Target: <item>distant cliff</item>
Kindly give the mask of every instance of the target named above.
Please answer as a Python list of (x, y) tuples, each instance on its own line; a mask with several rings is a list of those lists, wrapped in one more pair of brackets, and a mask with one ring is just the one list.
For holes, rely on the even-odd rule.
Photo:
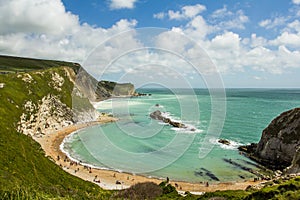
[(137, 95), (133, 84), (129, 83), (118, 83), (109, 81), (101, 80), (99, 82), (94, 78), (87, 72), (82, 68), (78, 71), (76, 79), (76, 84), (78, 87), (85, 95), (87, 97), (92, 101), (99, 101), (114, 97), (135, 96)]
[(253, 159), (259, 162), (272, 169), (278, 169), (283, 170), (287, 173), (295, 173), (300, 172), (300, 108), (296, 108), (291, 110), (284, 112), (277, 117), (263, 130), (261, 138), (258, 144), (252, 144), (248, 146), (243, 146), (238, 149), (246, 152)]

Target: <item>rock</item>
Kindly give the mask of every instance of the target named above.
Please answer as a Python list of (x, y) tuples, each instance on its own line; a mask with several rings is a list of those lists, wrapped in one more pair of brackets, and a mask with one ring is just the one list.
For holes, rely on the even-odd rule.
[(253, 159), (267, 167), (274, 170), (284, 170), (285, 173), (296, 173), (300, 172), (300, 108), (296, 108), (291, 110), (284, 112), (277, 117), (263, 130), (261, 138), (257, 145), (252, 144), (248, 146), (243, 146), (238, 149), (248, 153), (249, 157)]
[(230, 141), (229, 141), (225, 139), (219, 139), (218, 142), (225, 145), (230, 145), (231, 144)]
[(162, 114), (161, 111), (157, 110), (155, 111), (151, 113), (150, 112), (150, 117), (153, 119), (159, 120), (163, 120), (163, 118), (161, 114)]
[(162, 115), (161, 111), (157, 110), (155, 111), (151, 113), (150, 112), (150, 117), (153, 119), (163, 121), (165, 123), (172, 125), (173, 127), (180, 128), (186, 128), (186, 126), (182, 123), (173, 121), (170, 119), (162, 116)]

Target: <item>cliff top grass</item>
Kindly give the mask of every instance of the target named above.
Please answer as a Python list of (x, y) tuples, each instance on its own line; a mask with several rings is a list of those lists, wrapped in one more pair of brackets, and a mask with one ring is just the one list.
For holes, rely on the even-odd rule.
[(54, 67), (65, 66), (70, 67), (74, 69), (77, 69), (81, 66), (77, 63), (60, 61), (50, 60), (37, 59), (29, 58), (15, 57), (3, 55), (0, 55), (0, 73), (24, 72), (28, 72), (28, 71), (45, 69)]

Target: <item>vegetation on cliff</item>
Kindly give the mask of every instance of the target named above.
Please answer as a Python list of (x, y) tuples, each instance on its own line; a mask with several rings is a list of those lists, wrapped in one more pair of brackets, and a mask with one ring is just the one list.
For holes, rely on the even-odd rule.
[[(38, 106), (42, 98), (50, 94), (58, 97), (60, 101), (69, 107), (72, 106), (71, 94), (73, 89), (73, 84), (68, 77), (64, 67), (55, 67), (41, 70), (34, 70), (30, 67), (30, 72), (25, 72), (15, 73), (9, 73), (0, 75), (0, 83), (4, 83), (2, 88), (0, 88), (0, 160), (0, 199), (29, 199), (60, 198), (71, 199), (69, 198), (80, 199), (100, 199), (110, 196), (110, 191), (105, 191), (95, 185), (68, 174), (46, 157), (39, 144), (30, 137), (16, 131), (20, 117), (26, 111), (24, 105), (25, 102), (29, 101)], [(52, 75), (56, 73), (64, 78), (64, 83), (60, 86), (60, 91), (54, 88), (52, 84)]]

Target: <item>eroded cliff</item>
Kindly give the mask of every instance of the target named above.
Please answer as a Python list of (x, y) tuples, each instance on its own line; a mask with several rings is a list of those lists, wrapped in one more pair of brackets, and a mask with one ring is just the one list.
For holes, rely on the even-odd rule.
[(249, 156), (259, 162), (272, 169), (278, 169), (283, 170), (288, 173), (296, 173), (300, 172), (300, 132), (300, 108), (296, 108), (291, 110), (284, 112), (277, 117), (263, 130), (261, 138), (258, 144), (252, 144), (248, 146), (240, 147), (240, 150), (247, 152)]

